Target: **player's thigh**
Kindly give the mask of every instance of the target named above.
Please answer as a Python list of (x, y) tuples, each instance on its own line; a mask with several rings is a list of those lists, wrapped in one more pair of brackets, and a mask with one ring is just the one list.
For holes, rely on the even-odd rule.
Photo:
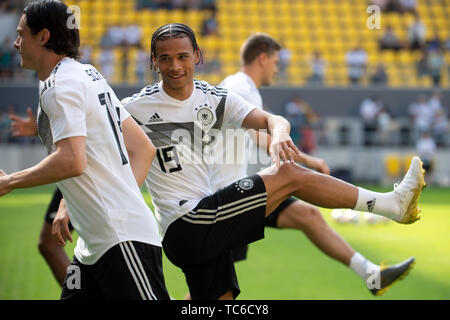
[(311, 226), (312, 224), (317, 223), (322, 221), (323, 219), (317, 207), (300, 200), (297, 200), (281, 211), (278, 217), (277, 222), (277, 227), (282, 228), (287, 228), (304, 230)]
[(282, 165), (278, 168), (274, 165), (261, 171), (258, 174), (263, 180), (267, 194), (267, 205), (266, 207), (267, 215), (273, 211), (296, 190), (296, 185), (301, 179), (302, 173), (306, 169), (296, 164), (287, 163)]

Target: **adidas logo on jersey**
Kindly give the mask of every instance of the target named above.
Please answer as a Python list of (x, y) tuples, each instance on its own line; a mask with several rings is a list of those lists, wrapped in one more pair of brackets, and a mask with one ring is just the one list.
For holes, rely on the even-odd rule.
[(154, 115), (153, 113), (153, 116), (149, 118), (148, 122), (151, 123), (160, 122), (164, 120), (157, 114), (159, 113), (155, 113)]

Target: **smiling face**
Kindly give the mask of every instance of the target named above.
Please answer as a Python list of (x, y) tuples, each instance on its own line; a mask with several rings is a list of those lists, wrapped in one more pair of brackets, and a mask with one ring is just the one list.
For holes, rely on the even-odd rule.
[(193, 82), (195, 66), (199, 61), (199, 52), (194, 50), (191, 41), (187, 36), (155, 41), (155, 55), (152, 56), (153, 62), (155, 66), (161, 74), (164, 89), (167, 94), (179, 100), (183, 100), (189, 97), (193, 89)]
[(39, 32), (34, 36), (31, 31), (26, 22), (26, 16), (22, 14), (17, 30), (18, 36), (13, 46), (18, 50), (21, 57), (21, 67), (28, 69), (37, 70), (38, 64), (38, 53), (43, 49), (39, 41), (41, 36)]

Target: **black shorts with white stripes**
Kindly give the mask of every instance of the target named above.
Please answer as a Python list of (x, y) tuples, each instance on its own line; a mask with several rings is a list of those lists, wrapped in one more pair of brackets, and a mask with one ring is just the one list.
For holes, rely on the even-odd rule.
[(192, 299), (217, 299), (231, 289), (235, 297), (240, 293), (235, 273), (231, 249), (239, 245), (247, 244), (263, 238), (267, 195), (264, 183), (260, 176), (254, 175), (235, 182), (211, 195), (202, 199), (195, 209), (175, 221), (168, 227), (163, 242), (163, 247), (167, 257), (185, 273)]
[(79, 262), (75, 257), (71, 264), (68, 268), (61, 295), (61, 300), (169, 300), (170, 298), (166, 288), (162, 270), (162, 252), (161, 248), (150, 244), (133, 241), (126, 241), (118, 244), (109, 249), (94, 265), (85, 265)]

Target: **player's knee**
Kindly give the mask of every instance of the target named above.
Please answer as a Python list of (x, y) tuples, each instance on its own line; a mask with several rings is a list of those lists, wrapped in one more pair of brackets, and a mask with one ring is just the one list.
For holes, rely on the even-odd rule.
[(38, 249), (41, 255), (45, 257), (46, 256), (48, 256), (54, 253), (58, 248), (57, 242), (53, 239), (46, 237), (41, 236), (38, 243)]
[(294, 223), (298, 228), (299, 229), (305, 229), (320, 225), (324, 222), (324, 220), (320, 212), (317, 207), (309, 206), (311, 207), (302, 208), (301, 212), (298, 212), (294, 217)]
[(296, 164), (283, 164), (278, 168), (277, 175), (278, 175), (284, 179), (282, 180), (287, 182), (285, 183), (293, 183), (300, 179), (303, 175), (307, 173), (308, 169)]

